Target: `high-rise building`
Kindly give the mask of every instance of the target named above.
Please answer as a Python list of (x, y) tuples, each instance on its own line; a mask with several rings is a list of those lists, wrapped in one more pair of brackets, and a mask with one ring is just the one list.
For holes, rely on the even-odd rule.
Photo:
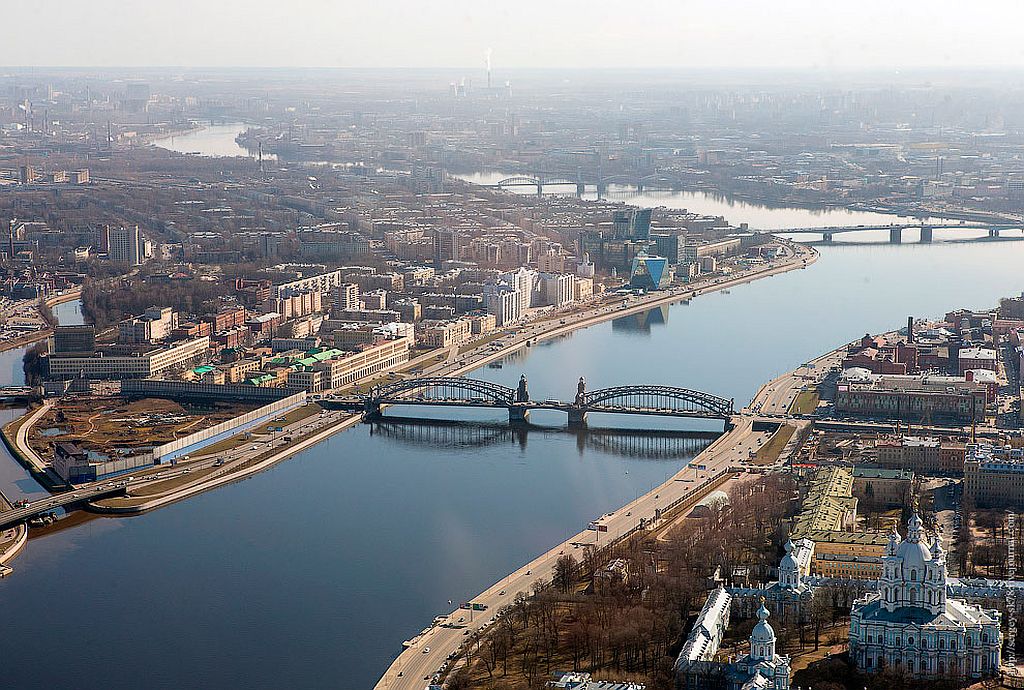
[(514, 323), (520, 319), (523, 312), (522, 305), (523, 301), (521, 291), (507, 283), (487, 284), (484, 290), (484, 302), (487, 312), (495, 316), (496, 325), (499, 327)]
[(645, 240), (649, 238), (651, 221), (652, 209), (630, 209), (626, 210), (617, 210), (613, 212), (613, 230), (615, 239), (633, 239)]
[(137, 225), (128, 227), (112, 228), (107, 232), (108, 246), (108, 257), (110, 261), (131, 266), (139, 266), (143, 261), (143, 239)]
[(335, 308), (338, 311), (355, 310), (361, 309), (360, 298), (360, 290), (358, 285), (354, 283), (342, 283), (337, 288), (335, 303)]
[(433, 251), (435, 265), (439, 267), (446, 261), (459, 261), (461, 257), (460, 237), (457, 230), (451, 229), (435, 229)]

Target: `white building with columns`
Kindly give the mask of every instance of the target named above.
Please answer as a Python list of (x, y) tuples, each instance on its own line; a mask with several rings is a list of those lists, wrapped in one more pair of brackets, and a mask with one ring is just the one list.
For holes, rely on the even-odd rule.
[(894, 529), (884, 556), (882, 574), (876, 591), (856, 601), (852, 607), (850, 629), (850, 659), (861, 671), (874, 672), (886, 667), (920, 678), (956, 677), (979, 678), (997, 674), (1000, 665), (1002, 637), (999, 611), (985, 609), (948, 597), (946, 560), (939, 536), (931, 544), (923, 531), (920, 519), (915, 513), (908, 522), (907, 537), (901, 541)]

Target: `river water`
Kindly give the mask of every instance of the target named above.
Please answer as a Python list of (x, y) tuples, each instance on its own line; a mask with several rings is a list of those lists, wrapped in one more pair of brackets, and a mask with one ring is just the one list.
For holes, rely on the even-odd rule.
[[(202, 156), (213, 157), (223, 157), (240, 156), (254, 158), (258, 155), (256, 151), (251, 151), (240, 145), (234, 139), (247, 128), (244, 124), (233, 123), (229, 124), (211, 124), (199, 129), (153, 141), (156, 146), (181, 153), (194, 153)], [(274, 158), (274, 154), (264, 153), (264, 159), (269, 160)]]
[[(354, 428), (255, 477), (138, 518), (102, 519), (31, 541), (0, 588), (5, 623), (18, 631), (0, 638), (5, 680), (11, 687), (133, 687), (369, 688), (407, 639), (449, 608), (448, 600), (462, 601), (585, 525), (588, 520), (623, 504), (673, 473), (708, 441), (671, 434), (597, 433), (579, 436), (555, 428), (531, 430), (525, 438), (508, 432), (500, 415), (460, 416), (464, 423), (442, 427), (394, 423)], [(477, 376), (511, 385), (526, 372), (534, 398), (570, 397), (581, 374), (591, 387), (650, 382), (688, 386), (734, 398), (741, 407), (765, 380), (858, 335), (900, 326), (908, 315), (935, 316), (953, 307), (988, 307), (1000, 296), (1021, 292), (1024, 243), (938, 243), (930, 246), (828, 246), (813, 266), (682, 304), (599, 325), (541, 345)], [(805, 224), (804, 211), (755, 209), (784, 228)], [(716, 213), (720, 199), (691, 197), (687, 207)], [(39, 654), (71, 631), (75, 637), (40, 664)], [(622, 419), (592, 419), (592, 425), (627, 426)], [(563, 419), (536, 415), (536, 423), (562, 425)], [(740, 223), (742, 207), (727, 219)]]
[[(46, 495), (47, 491), (33, 479), (28, 471), (15, 461), (4, 445), (0, 444), (0, 488), (11, 501), (27, 497)], [(25, 380), (22, 362), (27, 347), (0, 352), (0, 385), (23, 385)], [(57, 305), (51, 309), (59, 324), (76, 325), (83, 323), (80, 299)], [(0, 427), (23, 415), (24, 408), (0, 408)], [(4, 596), (0, 586), (0, 600)]]

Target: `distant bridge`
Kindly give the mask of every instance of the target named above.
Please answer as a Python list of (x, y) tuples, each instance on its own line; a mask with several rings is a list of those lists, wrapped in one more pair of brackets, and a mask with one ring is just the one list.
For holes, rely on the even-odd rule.
[(1024, 223), (999, 222), (958, 221), (957, 222), (938, 222), (934, 223), (916, 222), (881, 224), (865, 224), (846, 226), (826, 226), (776, 229), (764, 231), (774, 234), (791, 235), (804, 234), (821, 235), (824, 242), (832, 242), (835, 235), (849, 233), (872, 231), (889, 231), (889, 242), (896, 244), (902, 243), (902, 234), (904, 230), (919, 230), (920, 243), (932, 243), (934, 229), (972, 230), (986, 230), (989, 237), (999, 237), (1000, 230), (1020, 229), (1024, 228)]
[(8, 386), (4, 387), (0, 387), (0, 400), (5, 401), (19, 402), (28, 400), (34, 396), (35, 392), (34, 388), (29, 386)]
[(620, 386), (590, 391), (586, 390), (584, 378), (580, 378), (575, 399), (569, 403), (553, 399), (539, 401), (530, 399), (526, 377), (522, 376), (516, 389), (490, 382), (462, 377), (428, 377), (407, 379), (376, 387), (366, 395), (334, 401), (338, 406), (362, 410), (368, 420), (379, 417), (384, 407), (394, 405), (424, 405), (428, 406), (507, 409), (510, 422), (527, 422), (531, 410), (558, 410), (567, 414), (570, 427), (585, 427), (589, 413), (605, 413), (711, 419), (721, 419), (728, 425), (734, 413), (734, 401), (697, 390), (661, 385), (642, 385)]
[(611, 185), (627, 185), (635, 187), (640, 191), (654, 189), (676, 191), (684, 189), (686, 182), (683, 177), (667, 172), (655, 172), (650, 174), (598, 176), (578, 174), (574, 177), (569, 175), (554, 173), (531, 173), (511, 176), (485, 186), (498, 188), (529, 187), (536, 189), (537, 194), (543, 194), (545, 187), (574, 187), (578, 196), (584, 194), (588, 186), (596, 189), (598, 193), (603, 193)]

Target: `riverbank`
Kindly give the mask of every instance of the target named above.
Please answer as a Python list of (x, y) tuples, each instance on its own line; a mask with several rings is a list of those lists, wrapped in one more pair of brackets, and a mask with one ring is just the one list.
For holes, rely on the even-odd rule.
[[(576, 313), (554, 313), (504, 334), (505, 346), (493, 349), (494, 338), (483, 339), (466, 351), (426, 352), (407, 364), (408, 375), (433, 374), (461, 376), (478, 369), (485, 364), (542, 341), (561, 337), (575, 331), (661, 306), (692, 299), (704, 293), (721, 291), (768, 276), (805, 267), (818, 259), (817, 251), (787, 242), (789, 254), (784, 260), (659, 293), (626, 297), (624, 307), (615, 297), (615, 304), (599, 303)], [(106, 500), (89, 503), (88, 510), (96, 514), (114, 516), (130, 516), (152, 511), (226, 484), (243, 480), (286, 460), (342, 431), (361, 423), (361, 416), (334, 414), (331, 423), (303, 435), (295, 434), (294, 440), (277, 449), (270, 449), (247, 456), (243, 446), (241, 457), (227, 462), (224, 467), (216, 467), (212, 458), (196, 467), (196, 479), (179, 483), (185, 476), (168, 482), (173, 486), (129, 505), (117, 505), (117, 500)], [(52, 480), (44, 462), (28, 445), (28, 434), (32, 427), (45, 414), (47, 407), (46, 403), (4, 428), (3, 440), (15, 458), (51, 491), (59, 488)], [(143, 474), (135, 479), (137, 484), (159, 484)], [(75, 295), (61, 295), (59, 301), (75, 300)], [(365, 380), (356, 385), (368, 385)]]
[[(575, 534), (492, 585), (470, 601), (495, 611), (520, 594), (531, 596), (537, 580), (550, 581), (554, 576), (558, 559), (566, 554), (582, 557), (581, 545), (592, 545), (605, 549), (641, 531), (656, 533), (668, 527), (685, 509), (751, 466), (750, 455), (770, 442), (776, 431), (756, 432), (753, 427), (758, 413), (785, 414), (801, 389), (841, 360), (846, 350), (843, 345), (765, 383), (760, 387), (747, 408), (734, 418), (732, 427), (676, 473), (635, 500), (591, 522), (598, 528)], [(463, 609), (456, 609), (449, 614), (438, 617), (430, 628), (394, 660), (375, 686), (376, 690), (416, 690), (420, 678), (432, 676), (451, 655), (459, 653), (466, 639), (475, 632), (485, 632), (494, 618), (486, 622), (484, 613), (476, 624), (463, 625)], [(793, 450), (788, 439), (782, 456)], [(752, 467), (753, 471), (762, 472), (766, 467)]]
[[(0, 352), (8, 351), (23, 348), (45, 339), (52, 335), (53, 330), (50, 326), (13, 339), (0, 342)], [(61, 304), (73, 301), (80, 298), (81, 294), (81, 286), (67, 291), (48, 297), (43, 300), (47, 307), (51, 308)]]
[[(586, 310), (575, 315), (558, 315), (532, 325), (527, 334), (499, 349), (491, 349), (488, 342), (462, 354), (453, 364), (451, 359), (431, 352), (416, 358), (415, 363), (436, 359), (435, 363), (421, 370), (423, 374), (463, 375), (539, 341), (561, 337), (573, 331), (661, 306), (691, 299), (703, 293), (717, 291), (810, 265), (819, 258), (816, 251), (792, 243), (793, 254), (785, 261), (760, 267), (731, 278), (715, 278), (714, 282), (696, 283), (687, 288), (677, 288), (668, 292), (630, 298), (633, 303), (623, 308), (603, 306)], [(203, 478), (139, 504), (128, 506), (112, 506), (102, 502), (90, 503), (90, 510), (109, 515), (135, 515), (167, 505), (229, 483), (242, 480), (266, 469), (361, 422), (360, 415), (335, 415), (337, 420), (334, 424), (297, 439), (279, 451), (240, 465), (238, 470), (227, 469), (213, 478)], [(17, 451), (29, 456), (32, 449), (25, 449), (27, 435), (23, 425), (18, 428), (16, 439)]]

